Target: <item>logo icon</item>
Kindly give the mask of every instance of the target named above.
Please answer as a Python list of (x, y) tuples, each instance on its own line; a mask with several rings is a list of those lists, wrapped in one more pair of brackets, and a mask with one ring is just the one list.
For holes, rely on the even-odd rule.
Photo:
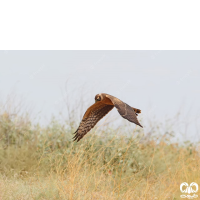
[[(180, 191), (183, 193), (187, 193), (187, 195), (184, 195), (184, 194), (179, 197), (184, 198), (186, 198), (191, 199), (196, 198), (199, 196), (197, 195), (192, 193), (196, 193), (198, 190), (198, 184), (194, 182), (192, 182), (189, 186), (188, 183), (184, 182), (180, 185)], [(194, 194), (192, 195), (189, 194)]]

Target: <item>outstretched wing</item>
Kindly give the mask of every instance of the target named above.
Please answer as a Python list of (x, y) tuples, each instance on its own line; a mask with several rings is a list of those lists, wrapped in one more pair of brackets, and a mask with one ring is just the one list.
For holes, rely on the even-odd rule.
[(74, 134), (76, 135), (73, 137), (74, 141), (78, 141), (77, 142), (95, 126), (97, 122), (105, 116), (108, 112), (112, 110), (114, 106), (112, 105), (107, 105), (100, 102), (96, 102), (96, 103), (89, 107), (84, 115), (82, 120), (78, 128)]
[[(120, 115), (124, 118), (131, 122), (136, 123), (134, 124), (138, 125), (143, 128), (143, 127), (139, 122), (137, 118), (136, 113), (138, 111), (135, 112), (134, 108), (133, 108), (127, 104), (115, 97), (110, 95), (106, 94), (106, 97), (109, 98), (117, 109)], [(137, 110), (139, 110), (138, 112), (140, 111), (141, 112), (138, 108)]]

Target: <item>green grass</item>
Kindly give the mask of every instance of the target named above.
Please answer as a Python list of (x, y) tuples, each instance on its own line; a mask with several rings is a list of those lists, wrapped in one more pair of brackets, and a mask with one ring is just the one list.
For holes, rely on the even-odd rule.
[(95, 129), (89, 133), (78, 143), (72, 142), (71, 138), (77, 124), (75, 120), (68, 121), (64, 124), (60, 124), (54, 118), (46, 128), (39, 125), (33, 125), (26, 115), (18, 116), (14, 117), (6, 112), (2, 112), (0, 116), (0, 141), (1, 145), (0, 156), (0, 199), (89, 199), (180, 199), (180, 192), (179, 187), (182, 182), (195, 182), (200, 184), (200, 162), (198, 146), (188, 143), (182, 145), (171, 142), (171, 136), (157, 134), (155, 129), (151, 136), (147, 138), (142, 135), (141, 129), (131, 130), (125, 126), (119, 129), (111, 129), (109, 125), (100, 129)]

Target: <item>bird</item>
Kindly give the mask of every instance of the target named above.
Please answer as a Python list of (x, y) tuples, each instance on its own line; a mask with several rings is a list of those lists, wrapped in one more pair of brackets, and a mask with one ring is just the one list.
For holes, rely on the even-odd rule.
[(89, 107), (86, 111), (78, 128), (75, 132), (74, 134), (73, 141), (80, 141), (97, 123), (102, 118), (115, 107), (118, 111), (121, 116), (131, 122), (136, 124), (143, 128), (143, 127), (139, 122), (137, 118), (138, 114), (141, 113), (141, 110), (130, 106), (119, 99), (111, 95), (104, 93), (100, 93), (95, 96), (95, 103)]

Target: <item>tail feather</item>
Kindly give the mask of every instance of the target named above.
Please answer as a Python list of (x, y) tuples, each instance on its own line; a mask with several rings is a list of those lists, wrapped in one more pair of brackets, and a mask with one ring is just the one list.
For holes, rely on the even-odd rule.
[(136, 108), (134, 108), (132, 107), (136, 114), (137, 115), (141, 113), (141, 110)]

